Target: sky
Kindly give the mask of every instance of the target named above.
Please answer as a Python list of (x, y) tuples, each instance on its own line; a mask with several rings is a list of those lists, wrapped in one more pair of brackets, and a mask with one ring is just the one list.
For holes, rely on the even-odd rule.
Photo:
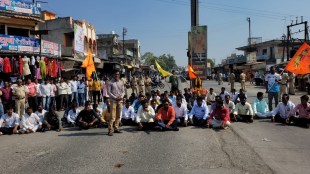
[[(113, 31), (121, 36), (123, 27), (126, 27), (128, 31), (124, 39), (138, 39), (141, 44), (141, 53), (152, 52), (157, 56), (164, 54), (170, 54), (175, 57), (177, 65), (182, 66), (187, 65), (187, 60), (186, 51), (188, 44), (187, 32), (191, 30), (190, 11), (190, 0), (87, 0), (43, 0), (48, 3), (41, 4), (43, 9), (55, 12), (60, 17), (72, 16), (75, 20), (85, 20), (95, 26), (97, 34), (108, 34)], [(233, 53), (242, 54), (235, 48), (247, 45), (247, 39), (249, 35), (249, 30), (247, 17), (251, 17), (251, 29), (252, 37), (262, 37), (263, 41), (274, 39), (281, 39), (282, 35), (286, 33), (286, 26), (290, 24), (293, 19), (295, 23), (297, 15), (300, 23), (301, 15), (305, 21), (310, 19), (309, 9), (310, 5), (310, 0), (203, 0), (199, 0), (200, 5), (199, 12), (199, 25), (208, 25), (208, 58), (215, 59), (217, 65), (223, 60)], [(297, 32), (304, 29), (298, 27), (294, 27), (291, 32)], [(296, 33), (292, 37), (301, 38), (301, 33)]]

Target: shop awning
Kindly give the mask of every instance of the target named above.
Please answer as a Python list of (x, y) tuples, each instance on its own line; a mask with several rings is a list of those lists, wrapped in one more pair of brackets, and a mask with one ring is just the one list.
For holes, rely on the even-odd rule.
[(81, 59), (79, 59), (71, 57), (62, 57), (62, 59), (75, 61), (79, 62), (83, 62), (83, 60)]
[(100, 64), (101, 62), (102, 61), (98, 58), (94, 58), (94, 63)]

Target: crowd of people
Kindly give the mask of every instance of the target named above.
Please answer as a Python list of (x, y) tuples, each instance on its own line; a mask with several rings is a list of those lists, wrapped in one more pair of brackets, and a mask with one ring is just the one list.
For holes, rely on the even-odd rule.
[[(37, 131), (44, 132), (50, 130), (62, 131), (64, 127), (78, 127), (80, 130), (92, 128), (108, 128), (108, 135), (112, 137), (114, 133), (121, 133), (119, 127), (125, 125), (132, 126), (136, 126), (137, 130), (178, 131), (180, 126), (198, 126), (210, 128), (217, 128), (228, 129), (232, 122), (239, 121), (253, 123), (254, 118), (269, 118), (274, 122), (280, 122), (309, 128), (310, 124), (310, 109), (309, 98), (307, 95), (301, 96), (301, 103), (295, 106), (289, 99), (289, 95), (285, 93), (281, 95), (281, 103), (277, 102), (281, 83), (281, 76), (274, 72), (273, 66), (265, 79), (269, 102), (267, 103), (264, 98), (264, 93), (258, 92), (257, 97), (251, 105), (247, 100), (247, 95), (245, 89), (241, 88), (238, 93), (233, 87), (229, 93), (223, 86), (217, 95), (211, 87), (206, 95), (198, 93), (189, 89), (179, 90), (177, 85), (175, 84), (170, 92), (167, 91), (153, 90), (149, 87), (153, 82), (148, 76), (137, 78), (133, 76), (130, 82), (124, 78), (120, 78), (120, 71), (115, 71), (111, 79), (104, 78), (100, 80), (96, 78), (88, 80), (72, 77), (71, 80), (63, 79), (59, 81), (46, 79), (43, 83), (29, 79), (25, 82), (18, 78), (16, 85), (5, 81), (0, 91), (1, 98), (0, 109), (1, 118), (0, 121), (0, 134), (23, 134), (37, 132)], [(272, 99), (275, 98), (275, 108), (272, 110)], [(132, 95), (128, 95), (128, 88), (132, 88)], [(64, 110), (64, 115), (58, 115), (60, 110)], [(177, 83), (172, 77), (170, 82)], [(78, 107), (84, 107), (81, 111)]]

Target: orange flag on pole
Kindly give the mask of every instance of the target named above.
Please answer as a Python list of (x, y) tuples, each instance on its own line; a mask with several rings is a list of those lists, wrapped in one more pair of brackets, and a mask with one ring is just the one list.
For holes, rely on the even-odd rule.
[(288, 63), (285, 69), (290, 72), (292, 72), (296, 74), (309, 74), (310, 72), (310, 46), (306, 43), (304, 43), (297, 51), (296, 53)]
[(86, 68), (86, 73), (87, 79), (91, 79), (90, 78), (92, 74), (92, 73), (96, 71), (95, 68), (94, 62), (92, 57), (92, 53), (90, 49), (88, 49), (88, 54), (84, 61), (83, 62), (81, 67)]
[(191, 66), (189, 64), (188, 66), (188, 71), (190, 79), (196, 79), (197, 77), (195, 72)]

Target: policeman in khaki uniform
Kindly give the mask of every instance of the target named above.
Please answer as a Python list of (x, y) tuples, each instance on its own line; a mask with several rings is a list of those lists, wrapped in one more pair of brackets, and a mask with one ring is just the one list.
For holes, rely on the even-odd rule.
[(244, 92), (245, 91), (246, 93), (245, 83), (246, 79), (246, 75), (243, 71), (240, 75), (240, 76), (241, 90), (242, 88)]
[(152, 87), (151, 89), (152, 82), (151, 78), (147, 75), (146, 75), (144, 83), (145, 83), (145, 92), (151, 95), (151, 93)]
[(135, 76), (134, 75), (131, 79), (131, 81), (132, 93), (135, 93), (137, 97), (139, 95), (138, 92), (138, 78)]
[(289, 89), (289, 94), (294, 95), (295, 95), (295, 74), (291, 72), (289, 72), (288, 75)]
[(141, 74), (141, 78), (140, 76), (138, 83), (139, 87), (139, 95), (141, 92), (144, 96), (145, 94), (145, 83), (144, 78)]
[(222, 85), (223, 83), (222, 73), (219, 72), (218, 75), (218, 85)]
[[(281, 76), (280, 87), (280, 88), (279, 100), (281, 101), (283, 93), (284, 94), (288, 94), (288, 89), (287, 85), (289, 77), (287, 72), (285, 71), (284, 70)], [(281, 71), (284, 69), (280, 69)]]
[(15, 110), (17, 114), (18, 114), (21, 119), (23, 115), (24, 117), (25, 111), (25, 106), (27, 102), (27, 95), (26, 95), (29, 91), (28, 92), (28, 88), (23, 85), (22, 84), (22, 80), (20, 79), (18, 80), (17, 81), (17, 86), (12, 89), (12, 92), (15, 97)]
[(235, 75), (233, 71), (232, 71), (229, 76), (229, 78), (228, 76), (231, 87), (231, 93), (234, 88), (235, 90), (234, 86), (235, 80)]

